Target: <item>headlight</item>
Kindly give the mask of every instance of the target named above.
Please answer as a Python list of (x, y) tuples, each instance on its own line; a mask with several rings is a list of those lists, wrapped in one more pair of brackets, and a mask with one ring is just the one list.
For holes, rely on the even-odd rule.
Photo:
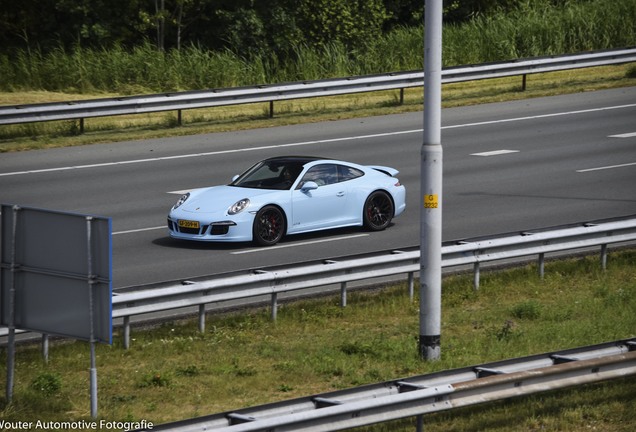
[(173, 206), (173, 210), (178, 208), (179, 207), (190, 197), (190, 193), (188, 192), (180, 197), (176, 204)]
[(245, 198), (238, 201), (231, 206), (228, 210), (228, 214), (230, 215), (234, 215), (239, 213), (245, 209), (246, 208), (247, 208), (250, 203), (249, 199)]

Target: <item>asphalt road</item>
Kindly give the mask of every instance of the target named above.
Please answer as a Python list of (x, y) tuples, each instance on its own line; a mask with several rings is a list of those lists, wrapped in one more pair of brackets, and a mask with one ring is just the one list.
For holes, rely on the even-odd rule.
[[(236, 132), (4, 154), (0, 154), (0, 203), (112, 217), (113, 223), (113, 288), (209, 275), (216, 273), (418, 245), (420, 212), (419, 183), (423, 114), (416, 113)], [(450, 240), (532, 229), (603, 218), (636, 214), (636, 87), (443, 110), (442, 144), (444, 153), (443, 216), (443, 240)], [(318, 155), (361, 163), (389, 165), (402, 171), (399, 177), (407, 189), (407, 210), (389, 229), (374, 234), (352, 229), (289, 237), (274, 248), (257, 248), (249, 244), (196, 244), (170, 240), (165, 226), (167, 212), (182, 191), (226, 182), (261, 158), (284, 154)]]

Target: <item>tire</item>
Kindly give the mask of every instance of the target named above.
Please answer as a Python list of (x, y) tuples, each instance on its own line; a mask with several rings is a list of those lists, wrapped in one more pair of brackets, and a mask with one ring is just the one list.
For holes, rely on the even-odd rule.
[(363, 210), (363, 223), (365, 228), (371, 231), (380, 231), (385, 229), (390, 223), (394, 214), (394, 205), (392, 199), (386, 192), (380, 191), (375, 191), (366, 199)]
[(253, 226), (253, 239), (255, 243), (261, 246), (272, 246), (282, 239), (286, 231), (286, 222), (284, 214), (278, 207), (269, 205), (260, 209), (255, 218)]

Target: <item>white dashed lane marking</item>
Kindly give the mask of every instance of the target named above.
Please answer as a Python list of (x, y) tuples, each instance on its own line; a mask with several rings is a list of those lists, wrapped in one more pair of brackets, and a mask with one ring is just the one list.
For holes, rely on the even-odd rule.
[(517, 150), (507, 150), (503, 149), (501, 150), (497, 150), (485, 152), (475, 153), (471, 154), (471, 156), (476, 156), (485, 157), (501, 155), (520, 152)]

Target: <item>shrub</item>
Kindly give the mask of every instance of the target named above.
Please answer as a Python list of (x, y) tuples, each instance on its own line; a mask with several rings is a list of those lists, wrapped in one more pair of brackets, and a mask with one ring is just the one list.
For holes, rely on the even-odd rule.
[(61, 377), (56, 374), (45, 372), (40, 374), (32, 381), (31, 385), (31, 389), (48, 397), (56, 394), (60, 391), (62, 386), (61, 381)]
[(519, 319), (526, 319), (531, 320), (539, 318), (541, 314), (541, 306), (539, 302), (535, 300), (528, 300), (514, 306), (511, 311), (513, 316)]

